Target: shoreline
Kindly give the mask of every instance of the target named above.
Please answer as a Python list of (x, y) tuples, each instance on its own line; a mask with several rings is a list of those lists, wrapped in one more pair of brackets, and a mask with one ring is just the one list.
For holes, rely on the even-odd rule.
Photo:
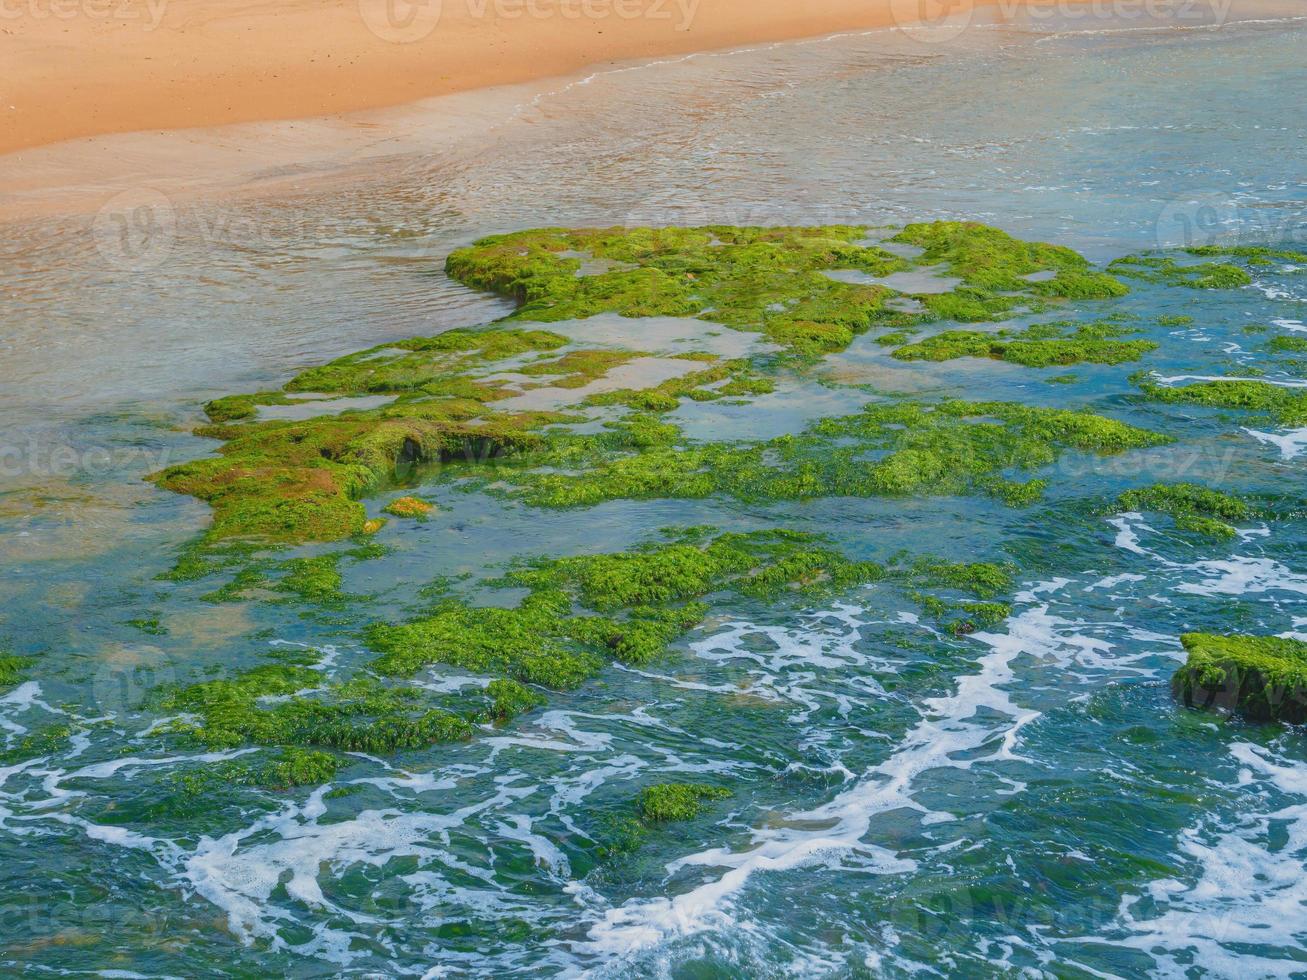
[[(0, 130), (0, 155), (88, 137), (312, 118), (396, 107), (438, 96), (567, 75), (589, 67), (896, 25), (934, 15), (929, 6), (907, 0), (823, 0), (799, 10), (783, 0), (434, 0), (405, 7), (383, 0), (338, 0), (327, 5), (291, 4), (265, 8), (246, 1), (219, 5), (212, 0), (124, 0), (111, 11), (69, 8), (69, 16), (45, 11), (34, 1), (5, 13), (0, 47), (11, 77), (1, 88), (7, 124)], [(994, 0), (974, 0), (962, 7), (943, 8), (951, 19)]]
[[(438, 30), (424, 43), (383, 45), (393, 57), (385, 69), (396, 76), (429, 45), (468, 44), (462, 58), (479, 58), (483, 44), (514, 51), (548, 47), (548, 56), (530, 58), (508, 71), (500, 57), (462, 75), (431, 78), (431, 90), (366, 88), (340, 102), (329, 91), (312, 107), (256, 93), (258, 101), (211, 113), (201, 104), (179, 129), (116, 125), (97, 116), (100, 131), (6, 151), (6, 141), (32, 140), (34, 131), (11, 127), (0, 139), (0, 223), (60, 215), (73, 216), (110, 209), (115, 214), (164, 198), (173, 203), (209, 194), (258, 194), (357, 173), (380, 158), (439, 152), (486, 136), (540, 101), (604, 75), (692, 58), (746, 53), (780, 44), (815, 42), (863, 33), (893, 32), (905, 19), (905, 4), (918, 17), (924, 10), (914, 0), (834, 1), (800, 15), (773, 0), (749, 8), (732, 0), (678, 0), (698, 4), (692, 29), (676, 32), (623, 19), (621, 35), (599, 46), (583, 44), (585, 23), (567, 20), (536, 34), (511, 26), (498, 41), (486, 34), (495, 18), (470, 19), (447, 3)], [(971, 0), (961, 7), (948, 9), (933, 27), (953, 38), (971, 27), (1009, 19), (1013, 11), (997, 0)], [(278, 9), (278, 13), (235, 10), (214, 23), (229, 24), (250, 17), (275, 36), (304, 11)], [(166, 83), (131, 108), (149, 116)], [(247, 80), (243, 75), (210, 95), (238, 95)], [(94, 56), (75, 66), (61, 60), (60, 72), (92, 71)], [(168, 42), (166, 16), (148, 43)], [(23, 34), (0, 35), (0, 51), (23, 40)], [(921, 52), (939, 54), (946, 45), (923, 43)], [(539, 21), (516, 20), (511, 23), (538, 29)], [(70, 111), (78, 99), (66, 97), (59, 106)], [(137, 81), (148, 87), (156, 76), (146, 73)], [(60, 90), (79, 92), (75, 79)], [(94, 114), (96, 102), (76, 109)], [(113, 92), (112, 71), (104, 89)]]

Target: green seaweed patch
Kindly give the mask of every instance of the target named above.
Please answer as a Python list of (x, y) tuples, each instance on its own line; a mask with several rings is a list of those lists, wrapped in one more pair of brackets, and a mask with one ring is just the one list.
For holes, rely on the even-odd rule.
[(1194, 317), (1184, 314), (1167, 314), (1158, 317), (1156, 322), (1160, 326), (1166, 327), (1181, 326), (1188, 326), (1194, 324)]
[(1206, 245), (1189, 247), (1185, 251), (1193, 256), (1214, 257), (1234, 257), (1247, 259), (1262, 264), (1274, 261), (1297, 262), (1307, 262), (1307, 253), (1295, 250), (1256, 246)]
[(1038, 498), (1043, 483), (1014, 483), (1009, 474), (1048, 466), (1069, 450), (1107, 455), (1170, 443), (1171, 438), (1088, 412), (1033, 407), (1009, 402), (900, 402), (872, 404), (856, 415), (823, 419), (802, 432), (759, 443), (696, 443), (662, 428), (656, 445), (637, 438), (620, 425), (602, 436), (559, 436), (543, 451), (524, 454), (513, 466), (500, 466), (471, 482), (493, 493), (519, 497), (532, 505), (551, 507), (587, 506), (614, 499), (704, 498), (719, 494), (747, 501), (800, 500), (836, 496), (929, 496), (982, 494), (1024, 505)]
[(232, 760), (202, 771), (215, 782), (230, 785), (243, 785), (279, 791), (284, 791), (300, 787), (321, 785), (334, 779), (344, 763), (339, 757), (331, 753), (289, 746), (264, 755), (254, 761)]
[[(1129, 292), (1128, 287), (1107, 273), (1094, 269), (1084, 257), (1065, 247), (1016, 239), (999, 229), (973, 222), (942, 222), (909, 224), (892, 240), (924, 249), (916, 263), (923, 265), (943, 265), (948, 274), (961, 278), (966, 287), (947, 293), (916, 296), (937, 316), (967, 322), (1000, 319), (1022, 304), (1018, 296), (1080, 300), (1117, 298)], [(1033, 276), (1050, 277), (1035, 282)]]
[(387, 754), (467, 739), (473, 730), (470, 721), (442, 708), (430, 706), (424, 692), (407, 688), (392, 688), (365, 677), (339, 683), (327, 683), (319, 671), (296, 665), (274, 664), (253, 668), (226, 679), (207, 681), (157, 693), (161, 710), (182, 712), (182, 717), (160, 731), (184, 736), (210, 748), (233, 748), (248, 744), (276, 747), (292, 746)]
[(376, 394), (408, 394), (487, 401), (509, 394), (499, 384), (475, 379), (474, 373), (502, 368), (502, 362), (561, 349), (569, 343), (568, 338), (550, 331), (501, 329), (481, 330), (455, 329), (434, 336), (404, 339), (351, 354), (297, 374), (285, 387), (286, 392), (314, 392), (357, 395)]
[[(58, 723), (40, 727), (23, 735), (12, 744), (0, 750), (0, 763), (10, 765), (36, 758), (52, 755), (65, 749), (78, 729), (68, 723)], [(4, 686), (0, 684), (0, 692)]]
[(372, 665), (380, 674), (407, 676), (436, 662), (557, 690), (576, 688), (612, 660), (641, 665), (665, 654), (671, 643), (703, 621), (708, 608), (695, 600), (724, 590), (755, 597), (828, 594), (880, 579), (884, 573), (880, 565), (853, 561), (812, 535), (779, 530), (703, 538), (692, 534), (673, 541), (651, 543), (630, 552), (541, 560), (520, 564), (489, 585), (527, 589), (529, 593), (516, 607), (478, 607), (447, 599), (428, 615), (403, 624), (374, 623), (365, 634), (369, 646), (382, 655)]
[(1274, 337), (1265, 344), (1267, 350), (1276, 353), (1307, 353), (1307, 337), (1282, 335)]
[(1033, 326), (1022, 332), (947, 331), (900, 348), (891, 355), (900, 360), (944, 361), (964, 357), (990, 358), (1029, 367), (1040, 368), (1086, 363), (1114, 365), (1138, 360), (1159, 346), (1151, 341), (1109, 339), (1128, 331), (1110, 324), (1079, 324), (1072, 330), (1046, 325)]
[(342, 552), (291, 559), (275, 566), (283, 574), (274, 587), (276, 591), (292, 596), (302, 601), (329, 607), (338, 607), (358, 597), (343, 592), (343, 578), (340, 568), (340, 562), (346, 555)]
[(999, 625), (1012, 615), (1012, 605), (1004, 602), (957, 602), (934, 596), (912, 593), (911, 597), (920, 604), (924, 613), (940, 624), (942, 628), (955, 636), (967, 636), (980, 630)]
[(901, 330), (895, 330), (881, 335), (875, 338), (875, 343), (881, 346), (890, 347), (896, 347), (904, 345), (910, 342), (914, 334), (914, 331)]
[(492, 681), (487, 685), (486, 692), (490, 699), (490, 704), (485, 713), (492, 722), (503, 724), (546, 703), (545, 698), (539, 693), (514, 680), (501, 678)]
[(1244, 500), (1209, 488), (1189, 483), (1159, 484), (1125, 492), (1118, 499), (1119, 507), (1132, 511), (1149, 511), (1168, 514), (1173, 518), (1178, 529), (1193, 532), (1217, 539), (1226, 539), (1235, 537), (1238, 530), (1229, 522), (1248, 519), (1254, 514), (1253, 508)]
[(0, 654), (0, 693), (4, 693), (18, 684), (23, 679), (26, 670), (35, 662), (30, 658), (5, 654)]
[[(1111, 274), (1128, 278), (1171, 286), (1198, 289), (1231, 289), (1246, 286), (1252, 282), (1252, 278), (1246, 270), (1230, 263), (1203, 263), (1189, 264), (1177, 262), (1172, 256), (1149, 254), (1136, 254), (1116, 259), (1106, 267)], [(1230, 254), (1226, 252), (1209, 254)]]
[[(269, 547), (338, 540), (377, 530), (359, 500), (395, 484), (416, 465), (465, 459), (480, 462), (542, 447), (544, 428), (571, 417), (550, 412), (514, 413), (496, 410), (494, 403), (519, 391), (504, 379), (513, 372), (567, 386), (582, 386), (637, 353), (617, 350), (572, 350), (562, 333), (503, 325), (393, 341), (302, 371), (279, 391), (232, 395), (208, 403), (210, 421), (195, 433), (223, 441), (216, 456), (168, 468), (150, 477), (159, 487), (206, 501), (214, 519), (199, 548), (183, 555), (178, 577), (199, 577), (211, 563), (201, 554), (233, 541)], [(817, 227), (534, 230), (487, 238), (449, 256), (449, 274), (469, 285), (513, 297), (521, 306), (509, 320), (557, 320), (598, 314), (695, 316), (761, 334), (799, 357), (814, 357), (846, 347), (853, 337), (873, 326), (892, 326), (913, 318), (884, 306), (897, 292), (883, 285), (840, 282), (825, 273), (847, 269), (880, 276), (911, 267), (912, 262), (861, 242), (866, 228), (838, 225)], [(944, 222), (909, 226), (899, 238), (922, 243), (932, 262), (944, 263), (967, 282), (951, 300), (984, 310), (986, 319), (1033, 300), (1119, 294), (1124, 288), (1068, 249), (1021, 241), (981, 225)], [(683, 398), (705, 400), (766, 394), (775, 382), (744, 362), (732, 360), (643, 391), (630, 390), (591, 400), (592, 405), (621, 404), (645, 412), (667, 412)], [(258, 406), (291, 403), (293, 393), (340, 398), (350, 395), (390, 395), (390, 404), (297, 420), (257, 420)], [(579, 276), (581, 254), (609, 263), (608, 272)], [(1054, 273), (1047, 281), (1029, 281), (1035, 273)]]
[(700, 402), (714, 401), (722, 398), (753, 396), (770, 393), (775, 390), (775, 380), (755, 373), (747, 360), (732, 360), (664, 382), (647, 389), (623, 389), (598, 393), (587, 398), (584, 404), (594, 406), (623, 405), (641, 412), (664, 413), (676, 409), (683, 397)]
[[(334, 541), (366, 532), (368, 519), (359, 497), (384, 487), (403, 467), (464, 457), (481, 458), (518, 451), (541, 440), (533, 429), (558, 420), (556, 413), (502, 414), (482, 424), (471, 423), (480, 409), (458, 408), (468, 419), (450, 420), (448, 405), (419, 402), (337, 417), (317, 418), (294, 423), (258, 423), (221, 434), (227, 440), (216, 457), (173, 466), (149, 477), (160, 487), (207, 501), (215, 514), (200, 550), (235, 539), (264, 546)], [(193, 568), (206, 563), (196, 559)]]
[(128, 625), (147, 635), (154, 636), (168, 635), (169, 630), (162, 625), (159, 613), (152, 614), (124, 621), (124, 625)]
[(257, 561), (239, 570), (224, 584), (199, 596), (200, 601), (212, 604), (222, 604), (242, 602), (252, 598), (251, 593), (266, 589), (269, 583), (267, 571), (273, 566), (265, 561)]
[(1279, 721), (1297, 724), (1307, 721), (1307, 643), (1290, 638), (1192, 633), (1180, 637), (1188, 655), (1187, 663), (1174, 674), (1172, 685), (1174, 695), (1189, 707), (1218, 707), (1258, 722)]
[(1149, 399), (1158, 402), (1240, 410), (1267, 414), (1284, 425), (1300, 425), (1307, 421), (1307, 393), (1259, 380), (1230, 379), (1198, 382), (1180, 386), (1168, 386), (1145, 380), (1140, 380), (1140, 388)]
[(252, 393), (226, 396), (210, 401), (203, 406), (203, 410), (212, 423), (225, 423), (256, 418), (260, 406), (289, 405), (296, 403), (282, 391)]
[(665, 783), (647, 787), (641, 791), (636, 800), (636, 807), (641, 819), (653, 823), (679, 822), (692, 820), (705, 811), (711, 801), (727, 798), (734, 794), (725, 787), (705, 784)]
[(645, 352), (611, 349), (570, 351), (558, 358), (537, 361), (519, 369), (519, 373), (531, 377), (544, 377), (546, 386), (556, 388), (581, 388), (604, 376), (611, 370), (637, 358), (652, 356)]
[[(856, 244), (866, 229), (850, 226), (753, 228), (711, 226), (698, 228), (541, 229), (485, 238), (450, 255), (445, 270), (462, 283), (513, 298), (521, 306), (512, 319), (548, 322), (614, 312), (625, 317), (694, 316), (761, 333), (797, 354), (811, 356), (842, 348), (884, 314), (884, 301), (895, 293), (884, 286), (838, 282), (822, 274), (828, 270), (857, 270), (880, 276), (908, 267), (905, 261), (880, 248)], [(623, 266), (597, 275), (579, 276), (578, 252)]]

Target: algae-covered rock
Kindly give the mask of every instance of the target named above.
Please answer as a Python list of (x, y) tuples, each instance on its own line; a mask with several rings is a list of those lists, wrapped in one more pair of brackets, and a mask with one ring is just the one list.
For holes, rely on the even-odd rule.
[[(587, 393), (581, 407), (625, 406), (647, 414), (671, 411), (685, 399), (704, 401), (769, 393), (780, 364), (811, 360), (844, 348), (870, 328), (904, 328), (929, 319), (996, 320), (1021, 310), (1047, 309), (1051, 301), (1120, 296), (1127, 288), (1067, 248), (1020, 240), (977, 223), (939, 222), (907, 226), (896, 241), (923, 249), (924, 256), (910, 260), (867, 241), (870, 229), (860, 226), (540, 229), (485, 238), (450, 255), (446, 272), (466, 285), (511, 297), (520, 307), (498, 324), (388, 342), (302, 371), (277, 391), (229, 395), (206, 403), (210, 423), (195, 434), (223, 441), (216, 456), (170, 467), (149, 477), (157, 486), (210, 503), (215, 518), (203, 541), (208, 548), (236, 541), (272, 546), (335, 541), (376, 530), (360, 499), (394, 485), (416, 465), (461, 461), (482, 463), (549, 445), (548, 427), (578, 418), (555, 411), (514, 411), (512, 399), (533, 387), (582, 389), (641, 355), (631, 348), (576, 349), (562, 332), (516, 328), (514, 321), (555, 322), (598, 315), (695, 317), (756, 334), (782, 349), (784, 358), (722, 360), (699, 351), (673, 355), (705, 361), (702, 368), (644, 387)], [(1148, 343), (1086, 334), (1087, 325), (1073, 337), (1012, 337), (1003, 357), (1038, 366), (1086, 360), (1115, 364), (1144, 354)], [(915, 297), (925, 312), (904, 312), (901, 292), (874, 279), (915, 268), (941, 268), (962, 281), (954, 290)], [(894, 493), (931, 480), (937, 453), (912, 450), (887, 463), (877, 478)], [(260, 407), (310, 405), (316, 392), (327, 411), (305, 418), (260, 418)], [(837, 492), (795, 472), (782, 497)], [(678, 479), (676, 496), (712, 493), (712, 479)], [(582, 275), (581, 254), (603, 264), (606, 271)], [(383, 405), (360, 406), (356, 396), (389, 397)], [(853, 283), (832, 276), (841, 272), (867, 278)]]
[(396, 517), (425, 520), (434, 508), (434, 505), (427, 501), (414, 496), (405, 496), (393, 500), (383, 508), (384, 512)]
[(1307, 721), (1307, 643), (1291, 638), (1189, 633), (1180, 638), (1188, 654), (1188, 662), (1173, 675), (1172, 692), (1188, 707), (1215, 707), (1239, 714), (1252, 721), (1280, 721), (1296, 724)]

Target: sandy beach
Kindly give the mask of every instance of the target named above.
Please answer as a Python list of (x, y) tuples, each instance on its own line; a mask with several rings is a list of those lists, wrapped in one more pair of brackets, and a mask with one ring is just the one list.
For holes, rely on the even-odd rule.
[(311, 117), (393, 106), (438, 95), (565, 74), (592, 65), (883, 26), (940, 14), (936, 0), (818, 0), (798, 5), (789, 0), (418, 0), (299, 0), (271, 5), (248, 0), (7, 0), (0, 8), (0, 113), (0, 154), (80, 137)]

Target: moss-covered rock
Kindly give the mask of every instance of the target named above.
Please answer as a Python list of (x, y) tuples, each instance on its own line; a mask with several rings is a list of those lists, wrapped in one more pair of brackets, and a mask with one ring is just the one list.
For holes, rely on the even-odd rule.
[[(556, 412), (506, 412), (496, 404), (532, 386), (582, 387), (640, 354), (620, 348), (577, 349), (561, 333), (506, 324), (393, 341), (304, 370), (278, 391), (231, 395), (207, 403), (210, 424), (195, 431), (223, 442), (215, 457), (170, 467), (150, 477), (160, 487), (207, 501), (215, 513), (204, 546), (240, 541), (269, 546), (336, 540), (377, 530), (360, 502), (415, 465), (463, 459), (484, 462), (544, 445), (543, 429), (568, 418)], [(493, 236), (451, 254), (447, 272), (468, 285), (510, 296), (521, 305), (508, 321), (556, 321), (600, 314), (693, 316), (760, 334), (799, 358), (810, 358), (842, 349), (870, 326), (901, 326), (922, 318), (885, 305), (900, 293), (883, 284), (838, 281), (827, 274), (840, 271), (882, 276), (917, 265), (941, 265), (965, 281), (955, 292), (919, 297), (934, 316), (990, 320), (1049, 299), (1118, 296), (1125, 288), (1068, 249), (1017, 240), (1000, 231), (973, 223), (944, 222), (908, 226), (897, 239), (924, 248), (922, 259), (906, 259), (864, 241), (869, 230), (857, 226), (543, 229)], [(684, 398), (702, 401), (764, 394), (776, 383), (754, 363), (692, 353), (705, 367), (668, 382), (591, 396), (587, 406), (622, 405), (650, 414), (670, 411)], [(1031, 363), (1064, 363), (1068, 348), (1028, 338), (1012, 341), (1005, 356)], [(1078, 358), (1114, 362), (1142, 351), (1139, 343), (1081, 337)], [(327, 398), (326, 413), (298, 420), (258, 419), (259, 406), (297, 404), (317, 394)], [(579, 254), (604, 263), (604, 272), (583, 276)], [(362, 407), (348, 396), (390, 396), (381, 407)]]
[(1294, 639), (1260, 636), (1228, 636), (1193, 633), (1180, 637), (1188, 655), (1187, 663), (1173, 676), (1173, 693), (1186, 705), (1192, 707), (1218, 707), (1255, 721), (1280, 721), (1297, 724), (1307, 721), (1307, 643)]
[(421, 520), (426, 520), (434, 508), (433, 504), (421, 498), (413, 496), (404, 496), (395, 499), (388, 503), (382, 510), (386, 513), (397, 517)]

